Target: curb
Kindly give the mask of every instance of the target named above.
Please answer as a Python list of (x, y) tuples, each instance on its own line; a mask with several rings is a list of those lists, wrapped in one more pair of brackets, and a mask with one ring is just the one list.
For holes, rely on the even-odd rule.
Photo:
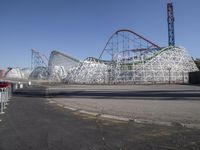
[(64, 108), (74, 111), (75, 111), (79, 110), (68, 106), (64, 106)]
[(78, 112), (89, 115), (94, 116), (99, 116), (100, 114), (99, 113), (91, 112), (83, 110), (79, 110)]
[(65, 108), (72, 111), (76, 111), (82, 114), (90, 115), (93, 116), (97, 117), (97, 116), (101, 118), (103, 118), (115, 120), (128, 122), (132, 120), (132, 119), (129, 118), (116, 116), (107, 114), (102, 114), (94, 112), (92, 112), (80, 109), (75, 108), (70, 106), (64, 105), (57, 103), (56, 102), (51, 100), (51, 101), (48, 102), (51, 103), (56, 103), (57, 105), (57, 106)]
[(117, 116), (108, 114), (104, 114), (93, 112), (88, 111), (84, 110), (69, 106), (60, 104), (59, 103), (52, 100), (48, 99), (49, 103), (56, 103), (57, 105), (57, 106), (65, 108), (71, 111), (74, 111), (82, 114), (89, 115), (102, 118), (115, 120), (120, 121), (128, 122), (132, 121), (136, 123), (149, 124), (153, 124), (169, 126), (175, 126), (182, 127), (193, 128), (200, 129), (200, 124), (190, 124), (178, 122), (160, 121), (156, 121), (144, 119), (136, 119), (124, 117)]
[(122, 121), (128, 122), (132, 119), (128, 118), (122, 117), (111, 115), (105, 114), (101, 114), (100, 117), (110, 119)]

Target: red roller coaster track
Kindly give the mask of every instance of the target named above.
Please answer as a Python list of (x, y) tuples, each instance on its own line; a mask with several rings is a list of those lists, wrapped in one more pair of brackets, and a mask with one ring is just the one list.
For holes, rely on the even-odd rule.
[(160, 46), (159, 46), (147, 39), (131, 30), (127, 29), (121, 29), (119, 30), (118, 30), (112, 34), (110, 38), (108, 40), (105, 46), (100, 55), (99, 59), (103, 59), (102, 58), (103, 53), (108, 49), (106, 49), (110, 42), (114, 37), (114, 36), (120, 34), (118, 33), (122, 33), (126, 32), (130, 34), (133, 34), (131, 35), (138, 38), (136, 39), (139, 39), (144, 42), (147, 43), (145, 44), (150, 46), (142, 47), (138, 47), (130, 49), (132, 51), (143, 51), (151, 49), (155, 48), (153, 49), (160, 49)]

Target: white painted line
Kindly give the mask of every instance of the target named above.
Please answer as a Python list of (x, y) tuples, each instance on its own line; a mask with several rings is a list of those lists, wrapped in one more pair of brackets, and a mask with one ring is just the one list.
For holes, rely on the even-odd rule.
[(192, 124), (182, 123), (180, 124), (184, 127), (193, 128), (200, 129), (200, 124)]
[[(173, 123), (169, 122), (159, 121), (144, 119), (134, 119), (123, 117), (116, 116), (112, 115), (105, 114), (101, 114), (93, 112), (86, 111), (84, 110), (80, 110), (80, 109), (69, 106), (65, 106), (61, 104), (59, 104), (57, 103), (58, 106), (63, 107), (69, 110), (74, 111), (79, 111), (77, 112), (81, 113), (94, 116), (98, 116), (98, 115), (103, 118), (112, 119), (114, 120), (125, 121), (127, 122), (132, 120), (133, 121), (136, 123), (149, 124), (156, 124), (160, 125), (173, 126)], [(200, 129), (200, 124), (194, 124), (180, 123), (180, 125), (190, 128), (195, 128)], [(52, 99), (48, 99), (49, 101), (49, 103), (55, 103), (57, 102), (50, 100)], [(3, 112), (4, 113), (0, 113), (1, 114), (5, 113)], [(0, 121), (1, 123), (1, 119)]]
[(50, 98), (46, 98), (47, 101), (51, 101), (51, 99)]
[(134, 119), (134, 122), (137, 123), (141, 123), (143, 122), (138, 119)]
[[(134, 122), (137, 123), (150, 124), (164, 125), (167, 126), (175, 126), (173, 124), (175, 123), (164, 121), (155, 121), (151, 120), (139, 119), (134, 119)], [(184, 125), (181, 123), (177, 123), (181, 125), (181, 126), (185, 126), (183, 125), (187, 126), (185, 123)]]
[(77, 111), (78, 109), (72, 107), (66, 106), (63, 107), (65, 108), (73, 111)]
[(61, 104), (57, 104), (57, 106), (63, 107), (63, 105)]
[(91, 112), (83, 110), (79, 110), (80, 113), (86, 114), (90, 115), (95, 116), (99, 115), (99, 113)]
[(130, 119), (128, 118), (116, 116), (104, 114), (103, 114), (101, 115), (100, 116), (100, 117), (105, 118), (117, 120), (124, 121), (130, 121)]

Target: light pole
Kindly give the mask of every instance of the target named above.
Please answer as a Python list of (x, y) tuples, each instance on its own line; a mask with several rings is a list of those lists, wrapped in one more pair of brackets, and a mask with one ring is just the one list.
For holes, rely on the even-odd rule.
[(108, 82), (110, 85), (110, 77), (111, 69), (108, 69)]
[(169, 85), (171, 82), (171, 67), (166, 68), (168, 69), (169, 73)]
[(183, 85), (184, 83), (184, 71), (182, 71), (182, 75)]

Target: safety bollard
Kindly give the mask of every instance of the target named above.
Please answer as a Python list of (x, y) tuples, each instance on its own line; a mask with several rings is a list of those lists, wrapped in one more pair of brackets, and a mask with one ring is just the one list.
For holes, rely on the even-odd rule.
[(12, 85), (10, 83), (7, 89), (8, 91), (8, 100), (11, 98), (12, 94)]
[(6, 107), (8, 104), (8, 93), (7, 88), (4, 88), (4, 109), (8, 108)]
[(0, 98), (1, 102), (0, 100), (1, 104), (1, 109), (0, 114), (4, 114), (4, 110), (3, 112), (4, 108), (3, 95), (3, 89), (1, 87), (0, 92)]
[(3, 109), (4, 109), (8, 108), (6, 106), (6, 95), (5, 88), (3, 88), (2, 97), (3, 95)]
[(5, 90), (5, 105), (7, 106), (8, 105), (9, 97), (8, 93), (9, 91), (7, 87)]

